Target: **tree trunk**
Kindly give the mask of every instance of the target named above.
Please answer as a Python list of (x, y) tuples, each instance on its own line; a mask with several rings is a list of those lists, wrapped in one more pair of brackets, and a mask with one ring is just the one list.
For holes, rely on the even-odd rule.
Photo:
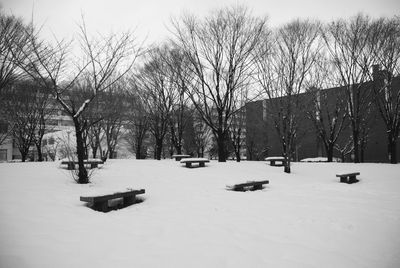
[(285, 150), (284, 153), (284, 157), (286, 161), (285, 160), (284, 168), (284, 172), (287, 173), (291, 173), (291, 147), (290, 145), (288, 146), (284, 146)]
[(332, 162), (333, 160), (333, 156), (334, 144), (329, 144), (326, 149), (327, 151), (327, 162)]
[(95, 160), (97, 156), (97, 146), (92, 146), (92, 156)]
[(113, 149), (109, 147), (108, 150), (108, 158), (110, 159), (114, 159), (114, 150)]
[(156, 145), (155, 156), (156, 160), (161, 160), (162, 151), (163, 143), (163, 139), (158, 139), (160, 138), (156, 139)]
[(21, 151), (21, 160), (22, 162), (26, 162), (26, 159), (27, 153), (23, 152), (23, 154)]
[(222, 132), (222, 130), (218, 130), (216, 140), (217, 138), (218, 154), (218, 162), (226, 162), (226, 137), (225, 133)]
[(353, 141), (354, 149), (353, 153), (354, 155), (354, 163), (360, 163), (359, 154), (359, 134), (357, 130), (354, 130), (354, 126), (353, 128)]
[(235, 150), (236, 158), (236, 162), (240, 162), (241, 161), (240, 150), (239, 148), (239, 150)]
[(362, 141), (360, 148), (360, 156), (359, 161), (360, 163), (364, 163), (365, 147), (364, 143)]
[(389, 160), (391, 164), (397, 164), (397, 135), (393, 135), (390, 131), (388, 134), (388, 154)]
[(141, 147), (142, 146), (138, 145), (137, 144), (135, 152), (136, 156), (136, 159), (141, 159)]
[(284, 172), (287, 173), (291, 173), (290, 161), (289, 158), (286, 158), (285, 164), (284, 167)]
[(43, 160), (43, 155), (41, 147), (41, 143), (40, 143), (36, 144), (36, 145), (38, 156), (38, 162), (43, 162), (44, 158)]
[(73, 118), (74, 124), (75, 126), (77, 151), (78, 163), (78, 183), (81, 184), (85, 184), (89, 183), (89, 180), (87, 171), (84, 165), (84, 161), (86, 153), (85, 150), (85, 146), (84, 142), (83, 133), (81, 129), (80, 123), (78, 118)]

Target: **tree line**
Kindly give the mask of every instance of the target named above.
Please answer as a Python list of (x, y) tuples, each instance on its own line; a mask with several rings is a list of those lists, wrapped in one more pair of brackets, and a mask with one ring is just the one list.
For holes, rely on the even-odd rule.
[[(79, 58), (71, 54), (71, 42), (66, 40), (42, 40), (37, 26), (24, 24), (19, 18), (1, 13), (0, 46), (0, 78), (1, 102), (10, 103), (1, 111), (3, 119), (17, 116), (10, 106), (16, 106), (18, 110), (30, 111), (39, 110), (33, 107), (46, 106), (45, 113), (21, 116), (23, 120), (41, 117), (42, 123), (22, 122), (11, 127), (15, 138), (21, 128), (32, 128), (35, 133), (25, 143), (40, 142), (41, 126), (49, 114), (47, 103), (53, 103), (73, 120), (76, 137), (76, 151), (79, 164), (78, 183), (85, 183), (89, 181), (83, 162), (91, 150), (93, 158), (104, 152), (111, 158), (121, 136), (125, 136), (138, 158), (145, 156), (147, 135), (151, 136), (154, 158), (160, 159), (164, 151), (202, 155), (209, 144), (215, 144), (209, 151), (217, 154), (219, 162), (225, 162), (231, 152), (239, 162), (245, 133), (245, 104), (257, 98), (269, 98), (269, 119), (279, 136), (282, 154), (288, 160), (284, 170), (290, 173), (290, 161), (293, 157), (294, 146), (302, 134), (298, 124), (306, 117), (312, 122), (317, 134), (322, 141), (330, 161), (339, 136), (347, 125), (351, 127), (351, 142), (344, 149), (353, 152), (355, 162), (362, 162), (362, 151), (368, 139), (368, 125), (373, 105), (377, 108), (387, 129), (388, 157), (391, 163), (397, 163), (396, 146), (400, 128), (399, 116), (400, 89), (391, 82), (399, 75), (400, 41), (400, 17), (374, 19), (366, 15), (360, 14), (348, 19), (341, 19), (326, 23), (305, 19), (297, 19), (277, 28), (268, 27), (267, 18), (254, 16), (245, 6), (216, 9), (204, 17), (185, 14), (171, 20), (171, 38), (157, 45), (146, 47), (130, 32), (107, 35), (90, 35), (83, 19), (78, 30)], [(15, 99), (19, 90), (36, 96), (27, 98), (37, 103)], [(335, 101), (328, 101), (332, 96), (323, 88), (340, 87), (340, 94), (335, 95)], [(365, 90), (365, 84), (375, 80), (370, 84), (371, 90)], [(40, 96), (52, 96), (51, 101), (46, 101)], [(106, 140), (106, 149), (102, 148), (102, 139)], [(25, 149), (21, 138), (21, 154)]]

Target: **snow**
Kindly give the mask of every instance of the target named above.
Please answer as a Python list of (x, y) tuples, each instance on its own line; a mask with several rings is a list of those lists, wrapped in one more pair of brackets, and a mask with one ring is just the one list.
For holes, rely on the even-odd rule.
[(209, 159), (205, 158), (185, 158), (181, 160), (180, 159), (180, 163), (193, 162), (209, 162)]
[[(328, 158), (326, 157), (316, 157), (312, 158), (306, 158), (299, 161), (301, 162), (327, 162), (328, 160)], [(333, 161), (336, 162), (340, 162), (340, 159), (338, 158), (333, 158)]]
[(281, 156), (271, 156), (266, 158), (265, 157), (265, 161), (274, 160), (284, 160), (285, 158)]
[[(95, 170), (91, 184), (81, 185), (75, 183), (67, 170), (59, 168), (58, 163), (49, 162), (11, 163), (0, 163), (0, 267), (216, 267), (400, 267), (400, 165), (377, 164), (323, 163), (292, 163), (292, 174), (283, 173), (283, 168), (272, 167), (262, 162), (233, 162), (219, 163), (212, 160), (207, 167), (196, 169), (187, 169), (174, 160), (108, 160), (102, 168)], [(127, 188), (146, 190), (141, 203), (107, 213), (95, 212), (78, 199), (91, 191), (112, 191)], [(243, 192), (226, 191), (226, 186), (253, 180), (266, 180), (270, 182), (263, 190)], [(351, 185), (342, 183), (334, 176), (345, 170), (359, 171), (360, 182)]]
[(86, 109), (86, 107), (90, 102), (92, 100), (88, 99), (84, 101), (84, 102), (78, 110), (73, 116), (73, 118), (78, 118), (82, 112)]

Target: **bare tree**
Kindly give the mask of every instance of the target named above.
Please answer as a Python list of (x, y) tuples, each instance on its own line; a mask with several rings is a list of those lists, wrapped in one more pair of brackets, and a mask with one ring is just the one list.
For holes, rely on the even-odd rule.
[(25, 33), (26, 33), (28, 27), (23, 24), (21, 20), (13, 16), (8, 16), (3, 13), (0, 8), (0, 92), (8, 85), (16, 80), (21, 74), (13, 58), (20, 58), (22, 55), (18, 49), (26, 40), (27, 37)]
[(343, 92), (340, 88), (333, 92), (333, 90), (323, 90), (315, 88), (312, 88), (307, 91), (309, 92), (312, 104), (307, 108), (307, 116), (312, 122), (316, 130), (317, 136), (324, 146), (326, 153), (328, 162), (332, 162), (335, 145), (343, 130), (347, 125), (347, 114), (345, 110), (345, 106), (343, 103)]
[(304, 117), (305, 107), (305, 100), (301, 93), (305, 93), (306, 80), (309, 79), (309, 73), (318, 56), (321, 46), (319, 40), (319, 24), (308, 21), (295, 20), (279, 29), (272, 37), (269, 33), (265, 36), (264, 43), (258, 52), (258, 69), (259, 67), (258, 79), (269, 100), (267, 104), (268, 113), (273, 123), (278, 135), (282, 148), (282, 155), (287, 160), (284, 168), (285, 172), (290, 173), (290, 165), (296, 142), (299, 136), (299, 122)]
[(352, 154), (354, 150), (353, 141), (354, 140), (350, 139), (346, 141), (348, 142), (342, 143), (339, 142), (334, 145), (335, 149), (336, 150), (340, 153), (342, 162), (345, 162), (348, 155)]
[(104, 139), (104, 133), (102, 130), (102, 121), (104, 118), (104, 111), (103, 94), (99, 94), (99, 95), (86, 110), (83, 116), (84, 116), (87, 121), (88, 128), (86, 130), (87, 143), (91, 150), (92, 156), (93, 158), (97, 158), (98, 154), (104, 161), (106, 159), (105, 152), (103, 156), (102, 143)]
[(189, 96), (202, 119), (210, 128), (217, 142), (218, 148), (218, 159), (221, 163), (226, 161), (226, 149), (228, 142), (229, 121), (235, 112), (234, 102), (236, 97), (247, 83), (253, 71), (253, 60), (251, 54), (259, 42), (266, 25), (266, 20), (253, 17), (245, 7), (233, 7), (215, 11), (202, 20), (191, 16), (183, 17), (179, 20), (174, 20), (173, 24), (175, 31), (176, 42), (190, 63), (189, 67), (196, 77), (187, 83)]
[(38, 86), (30, 81), (26, 81), (17, 83), (12, 86), (9, 86), (3, 89), (3, 96), (4, 100), (3, 104), (6, 112), (6, 117), (8, 122), (13, 125), (12, 131), (12, 135), (21, 155), (22, 162), (26, 161), (31, 146), (34, 145), (35, 135), (35, 131), (37, 130), (41, 120), (41, 114), (40, 112), (43, 99), (42, 95), (43, 95)]
[[(377, 20), (372, 23), (372, 31), (370, 40), (368, 44), (373, 54), (375, 63), (371, 78), (374, 80), (374, 99), (384, 123), (385, 123), (388, 142), (388, 160), (392, 163), (398, 163), (397, 146), (400, 128), (400, 91), (399, 86), (393, 83), (393, 78), (399, 76), (400, 70), (400, 16), (388, 19), (381, 19)], [(379, 70), (382, 66), (383, 70)]]
[(332, 162), (335, 146), (342, 132), (342, 130), (348, 126), (346, 107), (346, 101), (345, 88), (342, 87), (330, 89), (322, 89), (332, 85), (331, 80), (332, 80), (331, 73), (332, 75), (331, 65), (322, 52), (318, 60), (314, 65), (310, 74), (311, 79), (308, 81), (312, 84), (308, 84), (307, 94), (311, 100), (310, 104), (306, 110), (307, 116), (313, 124), (317, 134), (317, 136), (324, 146), (328, 162)]
[[(84, 132), (87, 125), (81, 116), (100, 91), (106, 90), (122, 78), (131, 68), (140, 51), (137, 47), (132, 35), (129, 31), (120, 35), (113, 34), (108, 37), (101, 36), (97, 38), (90, 38), (85, 25), (84, 21), (80, 27), (80, 42), (83, 55), (80, 62), (84, 62), (76, 66), (77, 70), (73, 72), (73, 66), (67, 64), (71, 62), (69, 58), (69, 43), (62, 41), (57, 41), (55, 46), (38, 41), (37, 34), (32, 31), (28, 43), (19, 49), (24, 52), (24, 58), (18, 64), (25, 72), (38, 81), (45, 87), (51, 90), (57, 101), (63, 108), (66, 114), (70, 115), (74, 123), (75, 128), (78, 162), (79, 166), (77, 183), (89, 183), (88, 173), (84, 166), (85, 150)], [(91, 89), (91, 93), (90, 97), (82, 101), (81, 105), (76, 107), (68, 105), (64, 94), (78, 83), (84, 87)], [(72, 77), (67, 74), (73, 73)]]
[(373, 61), (373, 55), (368, 46), (371, 34), (371, 21), (369, 17), (362, 15), (358, 15), (348, 21), (340, 20), (332, 22), (323, 29), (322, 34), (333, 64), (338, 86), (342, 86), (345, 88), (347, 107), (347, 111), (351, 126), (354, 150), (354, 162), (359, 163), (362, 157), (360, 148), (361, 142), (366, 140), (368, 132), (368, 124), (371, 114), (370, 114), (372, 102), (372, 86), (365, 83), (369, 80), (370, 67)]
[(149, 117), (146, 112), (145, 105), (141, 96), (143, 94), (138, 86), (134, 77), (129, 80), (128, 86), (128, 90), (129, 89), (127, 98), (129, 102), (128, 114), (129, 114), (127, 123), (126, 125), (127, 133), (125, 137), (128, 143), (131, 147), (131, 151), (135, 152), (136, 159), (142, 159), (146, 158), (147, 154), (147, 149), (145, 146), (145, 141), (149, 128)]
[(13, 16), (6, 15), (0, 7), (0, 115), (2, 127), (0, 134), (0, 145), (12, 136), (14, 123), (9, 121), (8, 112), (6, 108), (8, 100), (4, 99), (7, 95), (6, 89), (18, 80), (21, 76), (21, 72), (17, 67), (12, 57), (19, 57), (22, 55), (18, 51), (18, 46), (22, 44), (26, 38), (25, 32), (28, 27), (23, 24), (21, 20)]
[(235, 111), (237, 112), (233, 114), (231, 119), (230, 121), (229, 134), (230, 140), (232, 144), (235, 156), (236, 161), (239, 162), (241, 161), (241, 150), (244, 144), (245, 126), (246, 115), (245, 110), (245, 106), (242, 106), (242, 108)]
[(169, 52), (167, 47), (163, 47), (161, 48), (153, 48), (149, 53), (143, 68), (142, 68), (137, 76), (137, 80), (140, 90), (142, 93), (142, 103), (143, 103), (147, 113), (149, 121), (149, 129), (154, 138), (155, 144), (155, 158), (160, 161), (163, 150), (164, 139), (167, 133), (170, 120), (178, 93), (175, 82), (169, 71), (169, 66), (164, 59), (164, 54)]
[(196, 148), (196, 153), (198, 157), (204, 157), (204, 154), (207, 148), (211, 143), (211, 137), (212, 135), (211, 130), (208, 125), (203, 122), (198, 114), (199, 113), (194, 113), (194, 123), (193, 121), (194, 127), (194, 140)]
[(193, 78), (193, 74), (188, 67), (189, 63), (184, 54), (184, 53), (177, 48), (171, 47), (164, 56), (164, 60), (168, 65), (167, 73), (170, 77), (173, 83), (173, 88), (176, 92), (171, 114), (169, 124), (170, 130), (171, 142), (177, 154), (182, 154), (184, 131), (188, 123), (190, 122), (191, 115), (193, 111), (189, 106), (190, 100), (185, 93), (187, 90), (187, 83)]
[(121, 137), (123, 125), (127, 122), (127, 104), (126, 97), (127, 95), (122, 86), (127, 82), (124, 79), (115, 84), (102, 94), (103, 103), (104, 107), (103, 112), (103, 119), (101, 123), (102, 128), (105, 136), (107, 145), (107, 149), (106, 154), (110, 159), (115, 158), (116, 147)]
[[(13, 125), (9, 123), (6, 117), (6, 114), (1, 111), (1, 108), (0, 110), (0, 145), (1, 145), (10, 137), (13, 130)], [(3, 106), (4, 108), (4, 103)]]

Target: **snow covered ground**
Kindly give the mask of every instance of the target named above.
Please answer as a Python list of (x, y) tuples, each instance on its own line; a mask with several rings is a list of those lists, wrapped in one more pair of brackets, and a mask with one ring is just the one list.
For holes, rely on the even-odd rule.
[[(203, 168), (188, 169), (174, 160), (110, 160), (94, 174), (93, 183), (86, 185), (78, 185), (71, 179), (67, 170), (60, 169), (57, 163), (0, 163), (0, 267), (179, 267), (400, 267), (400, 165), (377, 164), (321, 163), (293, 163), (292, 174), (285, 174), (282, 167), (272, 167), (264, 162), (234, 162), (220, 163), (212, 161)], [(119, 210), (103, 213), (90, 210), (78, 197), (97, 191), (113, 192), (127, 187), (146, 190), (144, 202)], [(262, 191), (244, 192), (227, 191), (226, 186), (230, 184), (268, 179), (271, 183)], [(359, 184), (341, 184), (335, 174), (350, 171), (361, 171)]]

